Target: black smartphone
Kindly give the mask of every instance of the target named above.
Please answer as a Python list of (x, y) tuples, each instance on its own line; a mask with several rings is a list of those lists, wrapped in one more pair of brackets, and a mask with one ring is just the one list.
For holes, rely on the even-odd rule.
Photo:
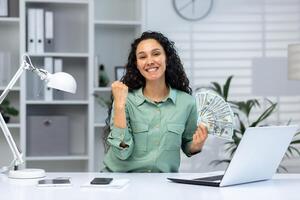
[(114, 179), (112, 178), (95, 178), (90, 182), (90, 184), (99, 185), (103, 185), (108, 184)]

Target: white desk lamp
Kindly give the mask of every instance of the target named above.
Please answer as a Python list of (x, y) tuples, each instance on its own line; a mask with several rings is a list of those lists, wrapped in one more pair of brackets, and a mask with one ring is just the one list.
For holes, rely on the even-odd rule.
[[(22, 74), (24, 70), (28, 70), (38, 75), (41, 79), (45, 81), (48, 87), (64, 91), (71, 93), (75, 93), (76, 91), (77, 85), (75, 80), (70, 74), (62, 72), (54, 73), (56, 74), (51, 74), (45, 70), (37, 68), (32, 65), (29, 55), (24, 54), (22, 64), (5, 89), (2, 93), (0, 97), (0, 105), (19, 78)], [(14, 158), (10, 167), (14, 166), (14, 169), (9, 171), (8, 177), (13, 178), (25, 179), (36, 178), (40, 178), (45, 176), (45, 171), (42, 169), (18, 169), (24, 162), (22, 154), (17, 147), (5, 122), (1, 113), (0, 114), (0, 125), (3, 132), (11, 150)], [(27, 61), (28, 58), (29, 64)]]

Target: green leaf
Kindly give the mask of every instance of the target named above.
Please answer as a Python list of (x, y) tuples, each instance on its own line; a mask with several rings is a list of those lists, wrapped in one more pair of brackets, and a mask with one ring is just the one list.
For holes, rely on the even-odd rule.
[(231, 160), (229, 159), (226, 159), (222, 160), (214, 160), (209, 163), (210, 165), (214, 165), (214, 166), (224, 163), (228, 163), (226, 164), (230, 163)]
[(289, 119), (287, 123), (287, 125), (290, 125), (292, 121), (292, 119)]
[(17, 116), (19, 114), (18, 110), (14, 109), (16, 108), (10, 107), (9, 108), (8, 107), (6, 111), (7, 113), (8, 114), (12, 116)]
[(10, 104), (9, 100), (4, 100), (1, 104), (1, 106), (5, 107), (10, 105)]
[(232, 152), (234, 150), (235, 146), (236, 145), (232, 145), (230, 146), (229, 146), (226, 148), (225, 149), (226, 152)]
[(236, 105), (237, 105), (239, 110), (244, 113), (248, 118), (250, 114), (250, 113), (254, 106), (258, 106), (259, 107), (260, 105), (258, 101), (259, 100), (253, 99), (249, 99), (251, 100), (243, 101), (237, 101), (232, 103)]
[(19, 113), (19, 111), (13, 107), (11, 106), (10, 105), (10, 101), (7, 99), (3, 101), (1, 105), (0, 103), (0, 111), (3, 115), (10, 116), (17, 116)]
[(230, 76), (229, 76), (227, 80), (226, 81), (226, 82), (223, 87), (223, 97), (226, 102), (227, 102), (229, 91), (231, 81), (233, 77), (233, 75), (232, 75)]
[(105, 108), (108, 108), (111, 103), (111, 100), (107, 100), (102, 97), (98, 94), (94, 93), (93, 95), (97, 101), (97, 103), (101, 106)]
[(299, 157), (300, 155), (300, 151), (295, 147), (290, 145), (288, 148), (288, 151), (290, 151), (291, 155), (295, 155), (292, 153), (295, 152)]
[(250, 127), (254, 127), (258, 125), (261, 122), (267, 118), (272, 114), (275, 109), (277, 105), (277, 103), (272, 103), (272, 105), (267, 108), (259, 117), (256, 121), (251, 124)]
[(293, 144), (300, 144), (300, 139), (298, 140), (294, 140), (290, 143)]
[(281, 169), (286, 172), (288, 172), (287, 168), (283, 167), (285, 166), (280, 165), (277, 170), (278, 173), (280, 170)]
[(210, 83), (214, 86), (211, 88), (221, 96), (224, 98), (224, 96), (222, 92), (221, 86), (216, 82), (214, 82)]

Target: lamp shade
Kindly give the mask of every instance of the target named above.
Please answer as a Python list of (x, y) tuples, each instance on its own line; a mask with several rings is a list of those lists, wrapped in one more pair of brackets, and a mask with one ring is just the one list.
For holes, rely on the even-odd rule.
[(46, 78), (47, 84), (48, 87), (60, 90), (71, 93), (76, 93), (77, 85), (75, 79), (70, 74), (63, 72), (58, 72), (54, 74), (51, 74), (49, 73)]

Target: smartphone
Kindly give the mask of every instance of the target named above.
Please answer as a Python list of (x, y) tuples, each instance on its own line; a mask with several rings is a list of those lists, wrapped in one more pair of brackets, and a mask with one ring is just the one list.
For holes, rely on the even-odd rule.
[(114, 178), (94, 178), (90, 183), (90, 184), (97, 185), (105, 185), (110, 183), (113, 179)]
[(70, 179), (65, 178), (63, 179), (59, 178), (61, 179), (43, 179), (38, 181), (38, 186), (67, 186), (71, 185)]

